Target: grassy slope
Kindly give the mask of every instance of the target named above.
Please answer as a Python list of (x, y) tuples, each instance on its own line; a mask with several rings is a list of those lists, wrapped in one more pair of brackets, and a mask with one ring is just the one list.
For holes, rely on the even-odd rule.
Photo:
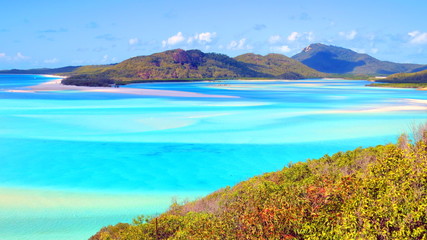
[(403, 134), (398, 143), (338, 153), (331, 156), (327, 155), (319, 159), (293, 164), (279, 171), (258, 176), (242, 182), (231, 188), (227, 187), (199, 200), (181, 205), (173, 204), (167, 212), (155, 218), (141, 216), (134, 220), (134, 224), (119, 224), (101, 229), (91, 240), (108, 239), (294, 239), (427, 239), (427, 132), (425, 127), (417, 136), (420, 140), (412, 145)]

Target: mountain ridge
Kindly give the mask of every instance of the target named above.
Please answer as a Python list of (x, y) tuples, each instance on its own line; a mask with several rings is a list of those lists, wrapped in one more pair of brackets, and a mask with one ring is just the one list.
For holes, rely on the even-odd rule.
[(83, 66), (64, 66), (66, 67), (52, 68), (42, 68), (28, 69), (22, 70), (24, 69), (14, 69), (4, 70), (0, 70), (0, 74), (56, 74), (66, 72), (71, 72)]
[(306, 65), (321, 72), (333, 74), (344, 74), (367, 75), (387, 75), (404, 72), (412, 72), (427, 69), (427, 65), (418, 64), (398, 63), (387, 61), (381, 61), (367, 54), (358, 53), (352, 50), (341, 47), (317, 43), (310, 45), (291, 58), (297, 60)]
[(85, 81), (92, 83), (101, 79), (109, 82), (113, 81), (120, 84), (124, 84), (132, 82), (140, 82), (164, 80), (183, 80), (226, 79), (249, 78), (261, 78), (296, 79), (325, 77), (326, 75), (308, 67), (292, 59), (280, 54), (271, 54), (264, 56), (252, 54), (247, 54), (232, 58), (224, 54), (214, 53), (205, 53), (199, 50), (189, 50), (175, 49), (153, 54), (146, 56), (139, 56), (128, 59), (111, 66), (83, 66), (68, 74), (70, 77), (63, 81), (64, 84), (80, 84)]

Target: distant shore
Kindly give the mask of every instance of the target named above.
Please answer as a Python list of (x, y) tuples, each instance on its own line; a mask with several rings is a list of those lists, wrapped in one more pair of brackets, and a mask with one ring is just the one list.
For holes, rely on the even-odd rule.
[(426, 91), (427, 89), (427, 83), (395, 83), (387, 82), (381, 83), (376, 82), (368, 85), (366, 86), (373, 87), (392, 88), (411, 88), (423, 91)]

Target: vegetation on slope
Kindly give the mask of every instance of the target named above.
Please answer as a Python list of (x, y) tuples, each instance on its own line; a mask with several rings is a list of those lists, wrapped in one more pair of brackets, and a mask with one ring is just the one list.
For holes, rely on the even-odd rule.
[(381, 87), (398, 88), (427, 88), (427, 83), (373, 83), (366, 86), (377, 87)]
[(388, 82), (401, 83), (427, 83), (427, 70), (423, 70), (425, 71), (421, 71), (413, 73), (400, 73), (391, 75), (386, 78), (386, 79), (380, 81)]
[(294, 79), (313, 78), (326, 77), (326, 74), (317, 71), (304, 65), (304, 64), (280, 54), (269, 54), (265, 56), (249, 53), (234, 57), (237, 61), (246, 63), (250, 69), (282, 79)]
[(387, 75), (402, 72), (413, 72), (427, 69), (427, 65), (411, 64), (404, 64), (385, 61), (381, 61), (367, 54), (361, 54), (346, 48), (325, 45), (318, 43), (316, 44), (312, 44), (304, 49), (301, 53), (296, 54), (292, 58), (299, 61), (308, 66), (321, 72), (337, 74), (375, 75)]
[[(115, 65), (107, 66), (85, 66), (77, 69), (69, 74), (71, 79), (77, 79), (81, 80), (86, 79), (87, 85), (92, 85), (93, 80), (97, 81), (101, 79), (111, 79), (119, 84), (123, 84), (131, 82), (142, 82), (164, 80), (191, 80), (222, 79), (251, 78), (268, 78), (291, 79), (297, 79), (313, 77), (321, 77), (325, 75), (318, 72), (298, 62), (281, 55), (275, 54), (271, 54), (264, 57), (252, 54), (244, 55), (238, 57), (234, 59), (223, 54), (213, 53), (204, 53), (198, 50), (188, 50), (176, 49), (150, 55), (131, 58)], [(256, 63), (257, 59), (262, 60)], [(63, 84), (67, 84), (66, 80)]]
[(376, 80), (376, 82), (381, 82), (379, 83), (374, 83), (367, 86), (380, 87), (384, 87), (405, 88), (427, 88), (427, 70), (422, 71), (413, 73), (401, 73), (393, 74), (384, 79)]
[(143, 216), (137, 217), (132, 225), (122, 223), (101, 229), (91, 240), (119, 239), (427, 239), (427, 126), (414, 136), (418, 141), (411, 142), (405, 134), (400, 137), (398, 143), (338, 153), (331, 156), (327, 155), (319, 159), (289, 165), (282, 170), (249, 179), (231, 188), (222, 189), (202, 199), (184, 204), (173, 204), (167, 212), (155, 218)]

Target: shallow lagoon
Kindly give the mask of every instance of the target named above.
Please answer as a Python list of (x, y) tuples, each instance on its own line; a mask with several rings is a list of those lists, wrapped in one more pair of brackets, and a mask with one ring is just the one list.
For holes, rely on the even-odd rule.
[(427, 119), (427, 92), (410, 89), (368, 88), (365, 81), (327, 80), (279, 81), (238, 81), (136, 84), (129, 87), (197, 92), (206, 94), (238, 96), (240, 98), (213, 98), (151, 97), (122, 94), (63, 91), (28, 93), (7, 91), (40, 83), (52, 79), (33, 75), (0, 75), (0, 195), (0, 239), (87, 239), (102, 226), (130, 220), (139, 214), (155, 214), (165, 210), (173, 197), (191, 199), (262, 173), (277, 170), (290, 163), (354, 148), (394, 142), (400, 133), (410, 131), (411, 127)]

